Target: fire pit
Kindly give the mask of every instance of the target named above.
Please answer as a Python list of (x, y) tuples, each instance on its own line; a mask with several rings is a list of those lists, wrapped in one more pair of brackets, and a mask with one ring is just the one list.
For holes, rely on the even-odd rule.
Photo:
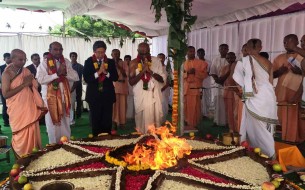
[(106, 153), (105, 160), (109, 163), (122, 166), (127, 168), (127, 169), (135, 171), (151, 169), (152, 170), (160, 170), (170, 168), (176, 166), (179, 160), (191, 153), (191, 146), (187, 143), (186, 139), (176, 137), (172, 134), (175, 132), (175, 128), (171, 124), (169, 128), (165, 126), (158, 128), (151, 128), (150, 133), (147, 137), (142, 139), (141, 141), (135, 144), (129, 145), (124, 146), (113, 150)]

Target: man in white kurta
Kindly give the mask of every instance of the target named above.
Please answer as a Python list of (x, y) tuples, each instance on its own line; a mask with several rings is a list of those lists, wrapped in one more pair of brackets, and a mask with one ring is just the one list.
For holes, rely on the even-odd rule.
[[(44, 59), (42, 63), (38, 66), (37, 71), (36, 77), (38, 81), (42, 87), (42, 97), (49, 110), (45, 117), (45, 121), (50, 144), (57, 143), (59, 142), (61, 137), (64, 136), (70, 138), (71, 132), (70, 125), (69, 110), (63, 111), (63, 115), (58, 123), (54, 123), (51, 117), (50, 110), (48, 103), (48, 84), (52, 83), (53, 81), (62, 77), (67, 79), (70, 84), (74, 82), (79, 80), (77, 72), (73, 70), (71, 63), (68, 59), (64, 59), (64, 63), (60, 63), (63, 62), (62, 50), (63, 51), (61, 43), (56, 42), (52, 42), (50, 46), (49, 52), (55, 61), (54, 65), (56, 65), (57, 73), (50, 74), (49, 70), (48, 61), (47, 59)], [(63, 105), (66, 105), (65, 98), (68, 94), (70, 97), (70, 90), (65, 91), (63, 83), (59, 81), (58, 87), (60, 91)], [(63, 73), (59, 73), (62, 71)], [(66, 93), (66, 95), (63, 94)]]
[(167, 113), (168, 115), (168, 110), (170, 94), (170, 88), (169, 86), (170, 82), (168, 78), (168, 73), (166, 69), (167, 66), (165, 64), (165, 55), (163, 53), (159, 53), (157, 57), (160, 59), (162, 66), (163, 73), (164, 79), (164, 83), (162, 89), (161, 87), (162, 97), (162, 108), (163, 112), (162, 123), (166, 121)]
[(225, 107), (224, 100), (224, 95), (223, 97), (224, 92), (223, 89), (222, 84), (219, 83), (218, 80), (220, 76), (222, 68), (228, 64), (226, 60), (226, 54), (228, 53), (229, 49), (227, 44), (221, 44), (219, 47), (220, 57), (216, 57), (212, 62), (212, 64), (210, 70), (210, 74), (213, 78), (216, 84), (215, 87), (217, 88), (213, 89), (214, 93), (211, 93), (215, 95), (214, 100), (215, 107), (214, 114), (214, 122), (219, 126), (223, 126), (227, 124), (226, 115), (224, 107)]
[(275, 125), (278, 123), (277, 110), (276, 98), (273, 86), (270, 81), (272, 80), (270, 76), (272, 68), (269, 61), (270, 66), (269, 69), (263, 63), (263, 61), (267, 62), (267, 60), (263, 58), (258, 55), (259, 50), (256, 54), (242, 58), (242, 62), (237, 63), (242, 65), (244, 73), (238, 72), (234, 72), (233, 78), (239, 85), (243, 87), (245, 101), (240, 132), (241, 136), (241, 142), (242, 142), (248, 139), (251, 147), (257, 147), (261, 148), (262, 152), (270, 157), (273, 157), (275, 153), (274, 142), (273, 134)]
[[(163, 114), (161, 101), (162, 97), (161, 88), (163, 87), (164, 79), (162, 68), (160, 61), (157, 57), (150, 57), (149, 52), (149, 46), (145, 43), (140, 43), (138, 49), (138, 58), (131, 61), (130, 70), (130, 77), (129, 82), (133, 87), (135, 110), (135, 114), (136, 130), (142, 133), (146, 133), (151, 125), (159, 128)], [(150, 75), (150, 79), (147, 83), (147, 86), (142, 79), (146, 76)]]

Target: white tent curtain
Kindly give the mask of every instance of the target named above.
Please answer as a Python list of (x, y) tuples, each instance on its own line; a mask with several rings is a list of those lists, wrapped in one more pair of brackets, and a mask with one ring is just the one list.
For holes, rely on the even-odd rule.
[(167, 48), (168, 43), (167, 39), (168, 37), (169, 36), (165, 35), (163, 36), (156, 37), (152, 39), (152, 46), (151, 53), (153, 56), (157, 56), (160, 53), (164, 53), (167, 57), (168, 53)]
[(205, 51), (206, 56), (205, 57), (206, 59), (211, 60), (211, 46), (210, 41), (207, 40), (210, 39), (211, 34), (210, 29), (202, 29), (200, 30), (196, 30), (188, 34), (188, 45), (196, 47), (194, 48), (196, 49), (203, 48)]
[(264, 19), (262, 19), (245, 22), (240, 23), (239, 28), (239, 50), (249, 39), (254, 38), (258, 38), (262, 40), (262, 47), (263, 47), (262, 51), (266, 51), (270, 54), (272, 51), (271, 42), (272, 32), (272, 28), (271, 24), (273, 19), (267, 18)]
[[(253, 38), (257, 38), (261, 39), (263, 43), (263, 47), (262, 51), (265, 51), (269, 53), (271, 61), (279, 54), (285, 51), (283, 45), (283, 38), (289, 34), (296, 34), (300, 39), (305, 33), (305, 15), (305, 11), (295, 13), (272, 17), (241, 22), (224, 25), (211, 28), (207, 28), (193, 31), (188, 34), (188, 45), (193, 45), (196, 49), (203, 48), (206, 50), (206, 59), (211, 60), (218, 55), (218, 46), (222, 43), (228, 43), (230, 51), (234, 51), (239, 58), (241, 56), (240, 51), (243, 44), (247, 42), (248, 39)], [(153, 52), (161, 50), (163, 45), (166, 48), (167, 41), (165, 40), (167, 36), (162, 36), (153, 38)], [(156, 45), (161, 47), (154, 47)]]
[(211, 28), (211, 36), (210, 40), (211, 40), (210, 44), (211, 54), (212, 58), (213, 58), (218, 55), (219, 55), (218, 49), (220, 44), (224, 44), (224, 43), (229, 45), (229, 51), (238, 52), (239, 48), (238, 37), (238, 23), (232, 23), (234, 24), (230, 24), (216, 27)]
[[(64, 56), (69, 59), (69, 53), (73, 51), (78, 53), (78, 62), (83, 64), (86, 59), (94, 53), (92, 47), (94, 42), (98, 40), (104, 40), (99, 38), (91, 38), (91, 42), (87, 42), (81, 38), (69, 38), (50, 36), (35, 36), (18, 34), (14, 36), (6, 36), (0, 35), (0, 56), (2, 57), (3, 54), (12, 50), (16, 48), (22, 49), (27, 54), (28, 62), (25, 64), (27, 65), (31, 64), (30, 57), (33, 53), (38, 53), (41, 57), (44, 52), (48, 51), (49, 44), (55, 41), (62, 43), (64, 51), (63, 52)], [(119, 43), (119, 39), (111, 39), (111, 44), (106, 43), (107, 47), (106, 55), (111, 58), (111, 50), (116, 48), (120, 50), (122, 60), (125, 55), (131, 55), (133, 59), (137, 56), (137, 48), (139, 43), (143, 42), (143, 39), (137, 39), (133, 44), (131, 39), (127, 39), (124, 44), (122, 48), (120, 48)], [(0, 64), (4, 64), (1, 60)]]

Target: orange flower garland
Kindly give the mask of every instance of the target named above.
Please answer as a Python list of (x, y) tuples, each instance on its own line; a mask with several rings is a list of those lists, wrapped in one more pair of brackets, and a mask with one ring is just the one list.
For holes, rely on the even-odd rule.
[(178, 104), (179, 100), (178, 102), (179, 96), (178, 76), (178, 72), (176, 69), (173, 74), (174, 78), (173, 93), (172, 110), (172, 122), (173, 126), (177, 127), (178, 121)]
[[(143, 88), (144, 90), (148, 90), (148, 84), (152, 76), (151, 75), (149, 72), (147, 72), (142, 76), (141, 80), (143, 81)], [(143, 66), (142, 59), (140, 55), (137, 56), (138, 67), (138, 71), (141, 72), (143, 68)], [(146, 61), (149, 67), (150, 68), (152, 64), (151, 61), (151, 56), (149, 55), (145, 57), (145, 63)]]
[[(47, 57), (47, 62), (48, 72), (49, 74), (53, 74), (57, 73), (56, 61), (55, 60), (52, 54), (50, 52)], [(60, 76), (59, 78), (52, 81), (52, 85), (54, 90), (57, 91), (59, 88), (59, 83), (62, 82), (63, 78), (63, 76)], [(58, 61), (62, 64), (65, 64), (65, 60), (63, 56), (64, 55), (61, 55)]]

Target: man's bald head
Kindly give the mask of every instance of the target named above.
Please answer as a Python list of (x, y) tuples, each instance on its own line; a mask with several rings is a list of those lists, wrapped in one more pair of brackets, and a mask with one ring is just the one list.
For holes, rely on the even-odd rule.
[(293, 34), (288, 34), (290, 35), (287, 35), (283, 38), (285, 39), (289, 39), (293, 41), (296, 41), (297, 43), (298, 39), (297, 35)]
[(20, 68), (24, 66), (27, 60), (25, 52), (19, 49), (14, 49), (13, 51), (12, 49), (11, 56), (12, 64), (16, 67)]
[(25, 55), (25, 52), (23, 50), (19, 49), (14, 49), (13, 51), (12, 49), (11, 55), (11, 59), (13, 59), (17, 57), (20, 57), (21, 55)]
[(144, 42), (143, 42), (139, 44), (138, 47), (138, 52), (140, 56), (145, 56), (149, 54), (150, 52), (149, 44), (148, 44)]
[(297, 35), (293, 34), (288, 34), (290, 35), (285, 36), (283, 41), (284, 47), (285, 48), (287, 52), (293, 52), (290, 47), (293, 46), (298, 46), (298, 44), (299, 44)]

